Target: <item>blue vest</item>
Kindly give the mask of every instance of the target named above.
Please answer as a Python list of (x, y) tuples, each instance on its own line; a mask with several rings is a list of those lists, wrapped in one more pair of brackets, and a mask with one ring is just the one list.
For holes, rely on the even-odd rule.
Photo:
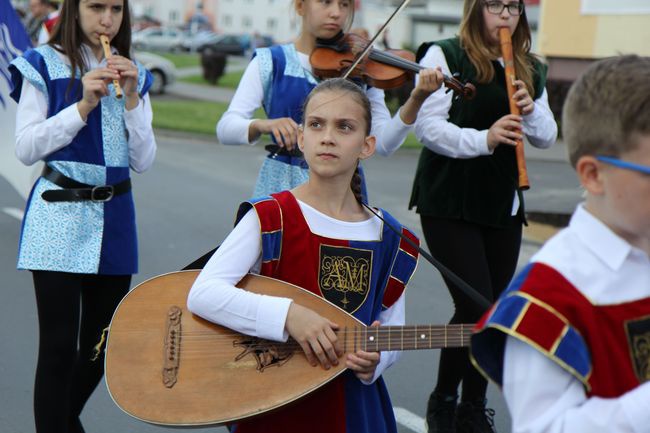
[[(259, 63), (260, 76), (264, 92), (263, 105), (267, 118), (272, 119), (289, 117), (299, 124), (303, 122), (303, 104), (308, 95), (318, 82), (311, 72), (303, 68), (294, 45), (294, 43), (257, 49), (255, 53)], [(303, 183), (308, 179), (308, 167), (303, 157), (270, 154), (263, 162), (254, 190), (253, 197), (265, 196), (285, 190), (290, 190)], [(363, 170), (360, 166), (362, 196), (367, 203), (367, 194)]]
[[(41, 197), (43, 191), (62, 188), (40, 177), (32, 188), (23, 221), (18, 260), (18, 269), (43, 270), (78, 273), (126, 275), (137, 273), (137, 246), (134, 203), (131, 192), (120, 195), (105, 203), (87, 201), (77, 202), (46, 202)], [(47, 156), (45, 162), (59, 172), (79, 182), (92, 185), (115, 184), (129, 178), (128, 135), (124, 121), (125, 99), (116, 99), (113, 85), (109, 84), (110, 95), (102, 98), (100, 103), (88, 116), (87, 123), (69, 144)], [(43, 45), (14, 60), (10, 66), (14, 88), (11, 95), (18, 102), (24, 79), (46, 95), (49, 118), (69, 106), (77, 103), (81, 94), (81, 77), (78, 70), (72, 87), (68, 90), (71, 77), (71, 69), (50, 45)], [(138, 63), (138, 91), (141, 96), (147, 92), (152, 82), (152, 75)]]

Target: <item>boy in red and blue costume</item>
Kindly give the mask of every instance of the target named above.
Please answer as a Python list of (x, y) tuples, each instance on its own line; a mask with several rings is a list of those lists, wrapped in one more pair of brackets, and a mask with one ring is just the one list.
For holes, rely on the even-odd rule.
[(572, 87), (564, 107), (563, 130), (571, 161), (585, 190), (586, 201), (577, 207), (569, 225), (546, 244), (477, 325), (471, 348), (473, 363), (501, 387), (512, 416), (513, 432), (650, 432), (650, 252), (650, 57), (624, 56), (596, 62)]

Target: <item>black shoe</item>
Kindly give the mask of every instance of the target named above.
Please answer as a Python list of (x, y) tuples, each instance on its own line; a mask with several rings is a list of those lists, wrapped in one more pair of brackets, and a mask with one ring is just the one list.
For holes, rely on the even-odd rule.
[(496, 433), (494, 426), (494, 422), (493, 418), (495, 413), (493, 409), (485, 407), (486, 400), (478, 400), (480, 401), (462, 402), (458, 406), (456, 412), (456, 433)]
[(428, 433), (456, 433), (455, 422), (455, 415), (457, 403), (457, 396), (446, 396), (433, 391), (430, 396), (427, 404), (426, 423)]

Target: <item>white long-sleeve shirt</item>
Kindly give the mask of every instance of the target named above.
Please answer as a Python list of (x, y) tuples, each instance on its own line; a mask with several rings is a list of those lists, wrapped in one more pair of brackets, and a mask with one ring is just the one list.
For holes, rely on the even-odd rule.
[[(469, 158), (493, 153), (489, 150), (487, 143), (487, 136), (488, 130), (478, 130), (470, 128), (462, 128), (448, 121), (453, 96), (451, 92), (438, 91), (431, 94), (423, 104), (415, 124), (415, 133), (418, 140), (431, 150), (437, 153), (454, 158)], [(557, 126), (553, 115), (548, 104), (548, 97), (545, 88), (543, 92), (534, 102), (534, 110), (527, 115), (523, 116), (523, 131), (530, 143), (534, 146), (540, 148), (549, 148), (557, 139)], [(419, 63), (423, 66), (429, 68), (441, 67), (444, 74), (451, 75), (446, 59), (442, 50), (438, 45), (432, 45)], [(498, 59), (502, 64), (504, 60)]]
[[(286, 319), (291, 299), (256, 294), (234, 287), (249, 272), (258, 273), (261, 266), (261, 247), (260, 225), (256, 212), (251, 209), (241, 220), (220, 246), (201, 272), (192, 287), (188, 297), (188, 309), (207, 320), (227, 327), (241, 333), (275, 341), (287, 341), (289, 336), (285, 328)], [(382, 222), (376, 217), (360, 222), (347, 222), (334, 219), (301, 202), (297, 201), (312, 232), (325, 237), (366, 241), (378, 240), (381, 236)], [(405, 295), (403, 295), (389, 308), (381, 312), (378, 319), (383, 326), (399, 326), (405, 323)], [(373, 378), (369, 383), (373, 382), (391, 365), (399, 358), (400, 352), (382, 352)]]
[[(433, 152), (452, 158), (471, 158), (479, 156), (492, 154), (487, 142), (488, 130), (479, 130), (471, 128), (463, 128), (449, 122), (449, 112), (452, 105), (453, 92), (436, 91), (426, 99), (421, 108), (415, 124), (415, 135), (421, 143)], [(557, 140), (557, 125), (549, 106), (547, 93), (545, 88), (542, 93), (534, 102), (534, 108), (532, 112), (523, 116), (523, 133), (533, 146), (544, 149), (549, 147)], [(420, 65), (429, 68), (441, 67), (443, 73), (452, 76), (442, 49), (436, 45), (432, 45), (421, 60)], [(516, 215), (520, 204), (518, 195), (515, 193), (513, 198), (512, 215)], [(499, 62), (503, 63), (503, 59), (499, 57)]]
[[(587, 397), (582, 383), (571, 374), (530, 346), (512, 337), (507, 337), (504, 359), (503, 380), (503, 392), (512, 417), (513, 433), (650, 433), (650, 381), (616, 398)], [(609, 230), (605, 225), (581, 206), (576, 211), (569, 226), (548, 243), (531, 260), (549, 265), (558, 271), (594, 304), (603, 305), (618, 304), (650, 297), (650, 257), (643, 251), (632, 246)]]
[[(264, 94), (263, 85), (261, 78), (258, 58), (256, 57), (251, 60), (244, 73), (227, 111), (223, 115), (217, 124), (216, 129), (217, 138), (223, 144), (231, 145), (254, 144), (258, 141), (249, 143), (249, 127), (255, 111), (262, 106)], [(376, 136), (377, 142), (376, 147), (379, 154), (388, 155), (395, 151), (404, 141), (413, 126), (405, 124), (401, 119), (398, 112), (392, 118), (386, 106), (384, 91), (376, 88), (369, 88), (366, 93), (371, 103), (372, 115), (372, 123), (371, 134)], [(303, 68), (311, 73), (312, 69), (307, 54), (297, 52), (300, 63)]]
[[(60, 149), (70, 144), (74, 138), (86, 124), (81, 117), (76, 104), (73, 104), (47, 119), (48, 110), (47, 97), (27, 80), (23, 80), (22, 88), (16, 116), (16, 145), (15, 149), (17, 158), (26, 165), (31, 165)], [(129, 163), (132, 169), (137, 172), (143, 172), (151, 166), (155, 157), (156, 149), (156, 142), (151, 124), (153, 116), (149, 96), (145, 95), (133, 110), (125, 110), (124, 119), (128, 133)], [(99, 63), (87, 45), (82, 45), (85, 60), (90, 70), (100, 67), (105, 67), (106, 63), (105, 58)], [(61, 53), (57, 52), (64, 62), (69, 64), (67, 57)]]

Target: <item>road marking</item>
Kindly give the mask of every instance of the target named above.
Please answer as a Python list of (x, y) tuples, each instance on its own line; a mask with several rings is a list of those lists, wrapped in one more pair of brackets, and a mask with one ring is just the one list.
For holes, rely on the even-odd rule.
[(20, 221), (22, 221), (24, 215), (24, 211), (20, 209), (11, 207), (6, 207), (2, 208), (2, 211), (8, 215), (13, 217), (19, 220)]
[(417, 415), (404, 408), (398, 407), (393, 408), (397, 423), (416, 433), (426, 433), (425, 424), (425, 420)]

